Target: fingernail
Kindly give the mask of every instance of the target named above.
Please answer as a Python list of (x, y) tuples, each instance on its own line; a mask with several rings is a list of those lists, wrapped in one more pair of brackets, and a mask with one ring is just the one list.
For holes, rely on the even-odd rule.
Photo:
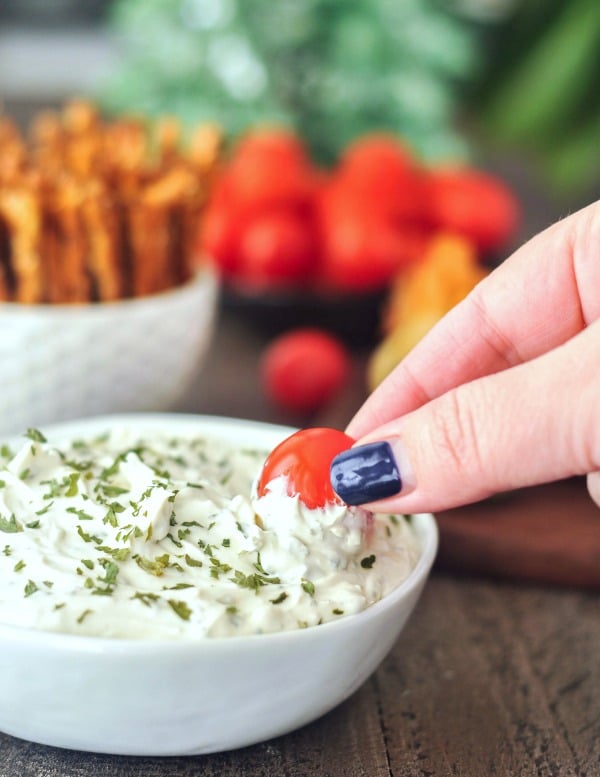
[(330, 471), (331, 483), (334, 490), (345, 503), (352, 505), (359, 505), (380, 500), (397, 494), (403, 489), (403, 483), (399, 468), (391, 445), (384, 440), (354, 447), (339, 454), (333, 459)]

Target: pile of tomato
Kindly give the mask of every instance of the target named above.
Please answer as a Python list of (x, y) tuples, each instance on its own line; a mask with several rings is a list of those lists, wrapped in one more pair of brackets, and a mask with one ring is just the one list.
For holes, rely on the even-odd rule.
[(519, 205), (511, 190), (497, 177), (469, 167), (427, 167), (395, 137), (378, 134), (362, 137), (348, 147), (334, 168), (326, 171), (315, 166), (300, 138), (284, 130), (265, 130), (249, 133), (238, 142), (216, 179), (202, 225), (201, 250), (215, 261), (226, 283), (244, 290), (303, 289), (339, 292), (361, 292), (384, 288), (400, 270), (419, 260), (431, 235), (442, 230), (461, 234), (473, 242), (482, 255), (500, 253), (514, 238), (519, 220)]

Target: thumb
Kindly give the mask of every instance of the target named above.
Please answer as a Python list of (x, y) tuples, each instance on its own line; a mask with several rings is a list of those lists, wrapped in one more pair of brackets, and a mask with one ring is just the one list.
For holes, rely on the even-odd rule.
[(406, 415), (387, 423), (357, 441), (353, 448), (338, 455), (332, 463), (331, 474), (332, 485), (341, 498), (350, 504), (362, 504), (378, 511), (413, 512), (440, 510), (478, 500), (497, 492), (600, 470), (600, 319), (565, 344), (532, 361), (457, 387)]

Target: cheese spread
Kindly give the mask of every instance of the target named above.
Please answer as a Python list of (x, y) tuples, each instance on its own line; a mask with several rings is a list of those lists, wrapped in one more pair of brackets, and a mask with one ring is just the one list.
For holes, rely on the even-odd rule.
[(73, 439), (49, 444), (40, 432), (30, 429), (21, 448), (0, 446), (0, 623), (35, 629), (112, 638), (155, 639), (186, 639), (267, 633), (314, 626), (358, 612), (382, 598), (407, 577), (421, 552), (407, 516), (376, 515), (337, 504), (310, 511), (297, 496), (288, 497), (284, 478), (273, 481), (264, 497), (255, 496), (255, 482), (267, 451), (237, 447), (215, 438), (156, 435), (141, 436), (123, 427), (89, 439)]

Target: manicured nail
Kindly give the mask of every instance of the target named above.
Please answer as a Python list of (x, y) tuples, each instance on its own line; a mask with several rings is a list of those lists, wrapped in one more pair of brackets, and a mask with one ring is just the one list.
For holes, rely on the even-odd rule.
[(331, 483), (334, 490), (344, 502), (350, 505), (359, 505), (376, 501), (399, 494), (403, 487), (402, 478), (391, 446), (386, 440), (357, 446), (342, 452), (333, 459), (330, 471)]

